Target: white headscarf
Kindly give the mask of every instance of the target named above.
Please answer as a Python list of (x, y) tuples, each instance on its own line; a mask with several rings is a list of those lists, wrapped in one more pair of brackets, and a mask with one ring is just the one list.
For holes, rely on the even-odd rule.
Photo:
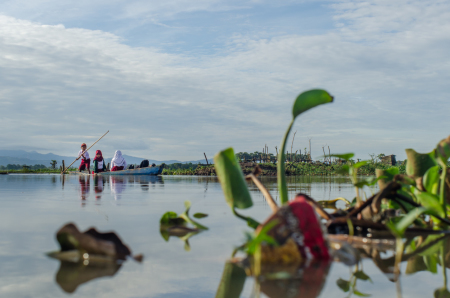
[(126, 164), (126, 162), (122, 155), (121, 151), (119, 150), (117, 150), (111, 162), (112, 165), (113, 163), (117, 166), (125, 166)]

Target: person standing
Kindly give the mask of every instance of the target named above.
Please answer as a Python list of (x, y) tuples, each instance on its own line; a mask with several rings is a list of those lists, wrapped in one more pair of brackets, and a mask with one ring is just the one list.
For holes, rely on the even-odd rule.
[(111, 161), (111, 167), (110, 165), (111, 171), (117, 171), (126, 169), (127, 165), (126, 161), (124, 159), (120, 150), (117, 150), (112, 160)]
[(81, 146), (81, 150), (79, 151), (77, 160), (81, 158), (82, 158), (79, 168), (79, 171), (82, 171), (86, 169), (89, 171), (90, 169), (90, 157), (88, 152), (83, 152), (85, 151), (87, 147), (85, 143), (84, 142)]

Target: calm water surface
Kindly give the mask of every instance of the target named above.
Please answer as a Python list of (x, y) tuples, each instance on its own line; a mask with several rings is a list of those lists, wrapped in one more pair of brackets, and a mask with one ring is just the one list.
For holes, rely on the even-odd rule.
[[(60, 175), (0, 175), (0, 297), (210, 297), (214, 297), (221, 278), (224, 263), (230, 255), (234, 247), (240, 245), (244, 239), (244, 231), (248, 230), (245, 223), (233, 216), (225, 202), (220, 185), (215, 177), (136, 177), (95, 179), (88, 177), (66, 176), (63, 182)], [(57, 284), (56, 279), (61, 263), (46, 256), (46, 252), (59, 250), (54, 233), (67, 222), (74, 222), (81, 231), (93, 226), (102, 231), (114, 230), (135, 254), (142, 253), (145, 257), (142, 264), (129, 260), (119, 267), (99, 270), (69, 269), (74, 279), (81, 272), (93, 279), (76, 287)], [(206, 212), (210, 216), (199, 221), (210, 229), (189, 239), (190, 251), (184, 250), (185, 244), (181, 239), (171, 237), (169, 242), (164, 241), (159, 232), (159, 218), (167, 211), (184, 212), (184, 200), (192, 201), (191, 213)], [(322, 178), (299, 177), (288, 180), (291, 197), (297, 192), (304, 192), (318, 200), (332, 199), (340, 196), (350, 198), (354, 197), (353, 188), (345, 178)], [(402, 297), (433, 297), (434, 290), (443, 286), (441, 274), (433, 274), (426, 271), (400, 277)], [(397, 297), (396, 285), (369, 260), (363, 260), (364, 270), (374, 282), (358, 281), (357, 288), (361, 292), (370, 294), (374, 297)], [(349, 279), (351, 269), (340, 263), (333, 263), (329, 271), (319, 297), (347, 297), (336, 285), (338, 278)], [(254, 186), (250, 186), (255, 206), (242, 212), (262, 221), (270, 214), (270, 209), (262, 196)], [(248, 277), (241, 297), (252, 297), (254, 280)], [(264, 178), (263, 182), (276, 197), (276, 179)]]

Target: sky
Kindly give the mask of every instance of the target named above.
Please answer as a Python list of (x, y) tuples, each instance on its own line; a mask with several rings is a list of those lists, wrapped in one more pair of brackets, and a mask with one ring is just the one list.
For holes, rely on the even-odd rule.
[(195, 1), (177, 0), (157, 1), (119, 0), (97, 1), (16, 0), (0, 2), (0, 149), (19, 149), (75, 156), (82, 141), (89, 145), (108, 130), (109, 134), (94, 147), (110, 157), (119, 148), (124, 154), (160, 160), (197, 160), (203, 158), (203, 151), (211, 159), (216, 152), (231, 146), (238, 152), (261, 151), (265, 144), (274, 154), (290, 121), (293, 101), (301, 92), (316, 88), (324, 89), (334, 96), (334, 103), (311, 109), (297, 119), (293, 129), (296, 134), (292, 150), (304, 150), (311, 138), (313, 159), (322, 156), (322, 146), (334, 153), (355, 152), (358, 158), (369, 159), (369, 154), (395, 154), (399, 160), (405, 159), (404, 148), (413, 148), (420, 152), (430, 152), (439, 141), (449, 135), (450, 54), (450, 2), (437, 0), (311, 1), (306, 0), (292, 1)]

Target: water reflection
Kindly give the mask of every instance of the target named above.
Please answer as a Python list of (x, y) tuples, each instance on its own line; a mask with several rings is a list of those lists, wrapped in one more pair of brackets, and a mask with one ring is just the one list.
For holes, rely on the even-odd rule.
[[(323, 288), (331, 266), (331, 262), (315, 262), (299, 267), (286, 266), (282, 268), (270, 266), (263, 266), (261, 269), (266, 278), (256, 278), (254, 291), (258, 293), (254, 296), (259, 297), (260, 292), (271, 298), (315, 298), (319, 296)], [(240, 298), (246, 281), (248, 268), (246, 270), (245, 259), (244, 262), (234, 259), (226, 262), (218, 289), (216, 294), (216, 298)], [(289, 273), (294, 278), (270, 278), (270, 276), (279, 273)]]
[(115, 200), (120, 200), (121, 198), (122, 193), (125, 189), (126, 187), (126, 177), (118, 176), (110, 176), (110, 184), (111, 192), (113, 195)]
[(93, 178), (94, 182), (94, 188), (95, 196), (96, 200), (100, 200), (101, 198), (102, 193), (104, 189), (104, 186), (106, 182), (103, 176), (99, 175), (95, 175)]
[(84, 201), (89, 197), (90, 187), (90, 176), (88, 175), (80, 175), (78, 179), (80, 187), (80, 190), (81, 200)]
[(95, 279), (98, 278), (109, 276), (111, 277), (115, 275), (121, 267), (121, 264), (117, 264), (116, 262), (99, 262), (95, 263), (91, 262), (76, 262), (60, 261), (60, 266), (56, 274), (56, 280), (57, 284), (61, 287), (61, 289), (68, 293), (73, 293), (82, 284)]

